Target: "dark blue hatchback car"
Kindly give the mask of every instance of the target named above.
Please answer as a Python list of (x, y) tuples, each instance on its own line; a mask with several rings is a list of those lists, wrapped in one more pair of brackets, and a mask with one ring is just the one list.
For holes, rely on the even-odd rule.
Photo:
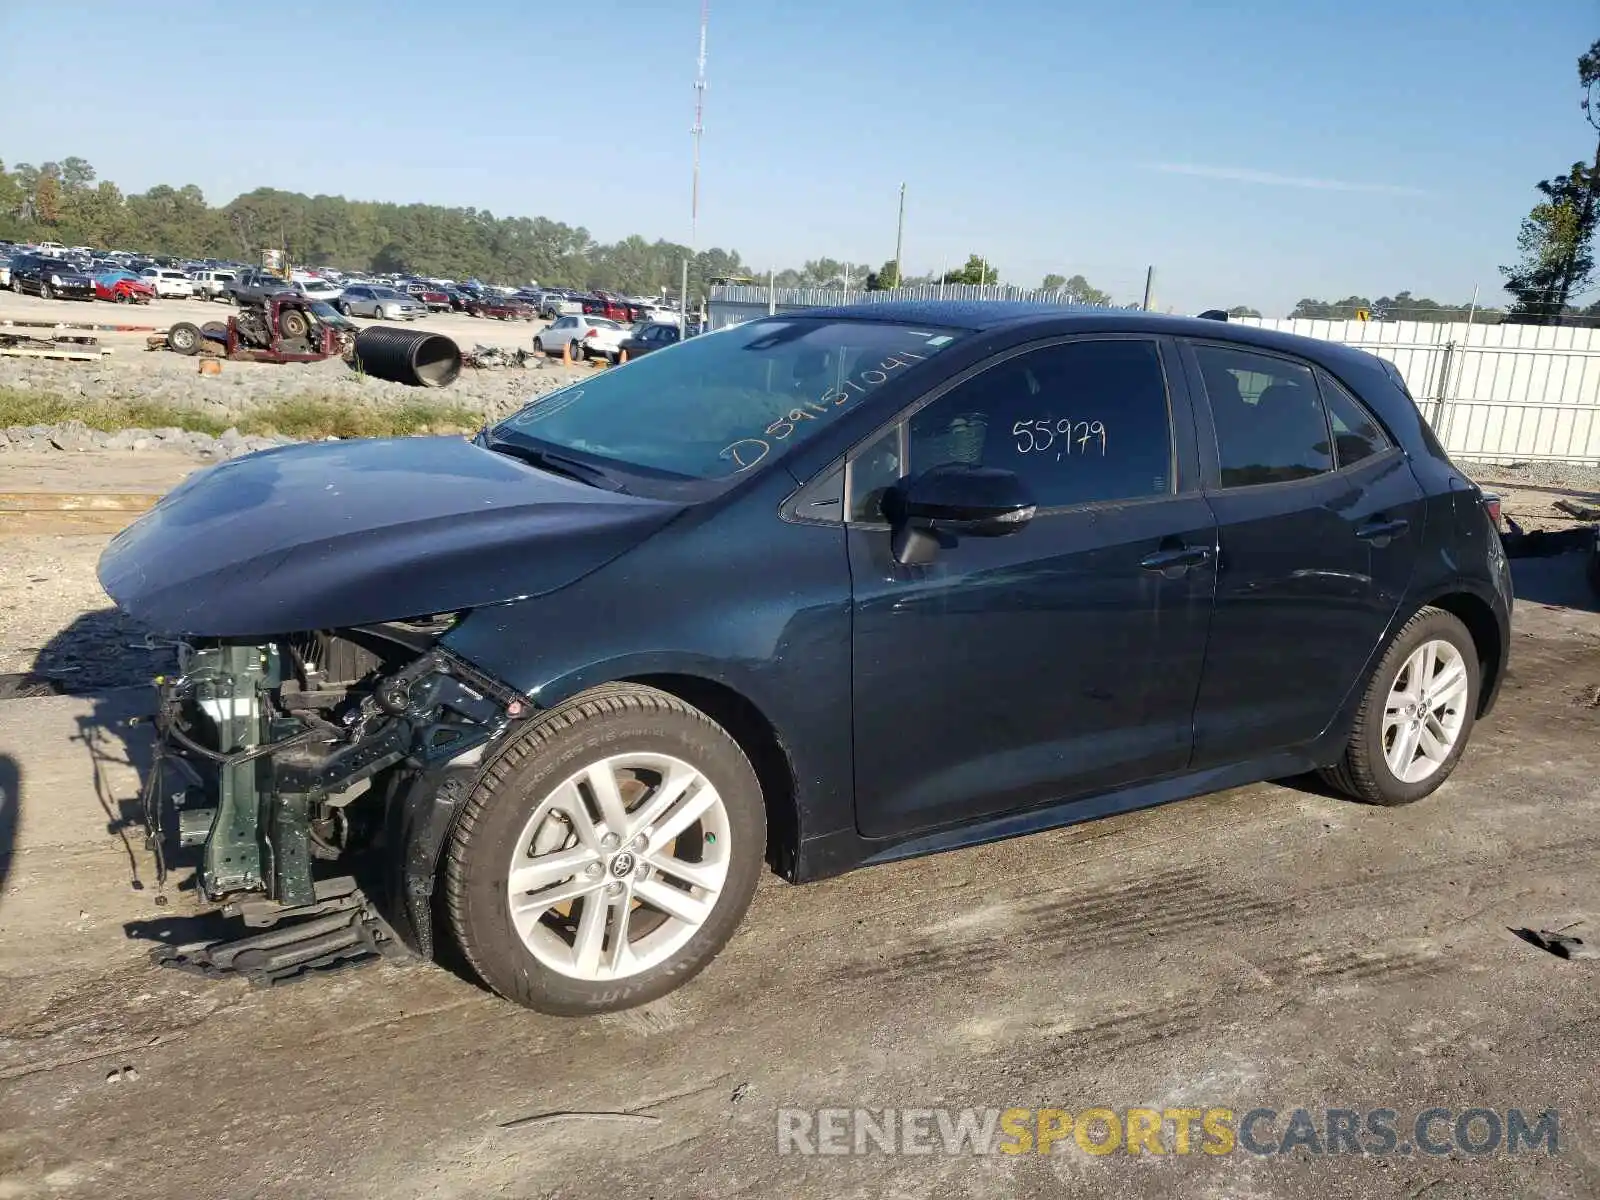
[[(880, 304), (776, 316), (692, 339), (541, 398), (475, 437), (359, 441), (279, 449), (227, 462), (191, 479), (112, 543), (100, 565), (105, 589), (133, 615), (182, 641), (179, 672), (162, 683), (158, 728), (203, 892), (273, 931), (201, 952), (213, 964), (275, 974), (363, 951), (391, 934), (430, 954), (441, 921), (488, 985), (513, 1000), (558, 1014), (609, 1010), (657, 998), (701, 970), (741, 921), (764, 861), (795, 881), (1317, 769), (1353, 798), (1386, 805), (1420, 799), (1446, 780), (1504, 676), (1512, 595), (1506, 559), (1478, 488), (1448, 460), (1391, 365), (1353, 350), (1220, 322), (994, 304)], [(173, 823), (155, 787), (148, 817), (158, 833)]]

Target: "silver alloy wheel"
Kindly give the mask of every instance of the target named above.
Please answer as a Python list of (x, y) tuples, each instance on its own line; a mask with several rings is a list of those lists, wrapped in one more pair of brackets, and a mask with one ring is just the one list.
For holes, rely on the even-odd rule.
[(1401, 783), (1420, 783), (1439, 771), (1453, 751), (1464, 723), (1469, 687), (1468, 669), (1459, 650), (1449, 641), (1438, 639), (1425, 642), (1408, 657), (1395, 678), (1386, 701), (1383, 728), (1383, 749), (1388, 768)]
[(660, 965), (684, 948), (711, 915), (727, 876), (731, 857), (731, 828), (724, 802), (711, 782), (689, 763), (663, 753), (614, 754), (574, 773), (540, 802), (518, 838), (508, 871), (507, 894), (511, 920), (525, 946), (541, 964), (564, 975), (590, 982), (626, 978)]

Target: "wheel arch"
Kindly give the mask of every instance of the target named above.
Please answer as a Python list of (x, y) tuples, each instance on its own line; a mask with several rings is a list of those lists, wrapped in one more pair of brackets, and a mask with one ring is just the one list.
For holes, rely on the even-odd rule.
[(700, 710), (720, 726), (738, 743), (753, 767), (761, 787), (768, 828), (767, 860), (773, 869), (786, 878), (792, 879), (800, 841), (800, 818), (791, 759), (774, 724), (753, 700), (726, 682), (687, 673), (665, 672), (634, 674), (611, 682), (648, 686), (667, 693)]
[(1462, 588), (1443, 590), (1419, 604), (1416, 608), (1433, 607), (1448, 612), (1463, 623), (1472, 637), (1480, 661), (1480, 688), (1477, 718), (1485, 717), (1491, 711), (1501, 683), (1507, 649), (1499, 621), (1492, 606), (1475, 592)]

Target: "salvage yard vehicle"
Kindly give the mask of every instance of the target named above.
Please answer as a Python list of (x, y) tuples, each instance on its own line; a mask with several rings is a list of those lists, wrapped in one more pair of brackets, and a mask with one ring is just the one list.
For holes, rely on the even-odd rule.
[(335, 305), (340, 312), (348, 316), (370, 316), (382, 320), (414, 320), (426, 315), (427, 310), (423, 304), (392, 288), (376, 285), (353, 285), (345, 288)]
[(448, 311), (451, 307), (450, 297), (445, 291), (435, 285), (413, 281), (398, 285), (397, 290), (405, 294), (418, 303), (422, 304), (429, 311)]
[(1506, 675), (1512, 595), (1507, 561), (1476, 486), (1449, 461), (1391, 364), (1341, 345), (1204, 320), (999, 303), (889, 302), (755, 319), (546, 395), (475, 436), (324, 442), (244, 456), (192, 476), (109, 544), (99, 580), (128, 615), (180, 643), (178, 673), (161, 681), (156, 725), (163, 772), (147, 792), (154, 843), (171, 823), (162, 798), (178, 795), (178, 840), (199, 850), (198, 892), (269, 932), (180, 952), (183, 966), (279, 975), (401, 941), (432, 954), (437, 916), (472, 968), (502, 997), (556, 1014), (607, 1012), (661, 997), (705, 968), (744, 917), (765, 857), (792, 882), (1313, 771), (1353, 798), (1385, 806), (1420, 800), (1447, 780)]
[(682, 339), (678, 327), (674, 324), (640, 322), (620, 344), (620, 350), (626, 353), (630, 360), (669, 346), (678, 344)]
[(155, 289), (139, 277), (131, 272), (120, 270), (111, 270), (95, 275), (92, 281), (96, 299), (124, 304), (148, 304), (156, 297)]
[(288, 292), (257, 301), (244, 300), (227, 322), (209, 322), (200, 328), (188, 322), (175, 323), (163, 337), (168, 348), (185, 355), (206, 354), (233, 359), (280, 363), (303, 361), (317, 361), (345, 353), (353, 342), (355, 326), (326, 303)]
[(622, 340), (627, 336), (627, 328), (615, 321), (601, 317), (568, 315), (557, 318), (534, 338), (534, 349), (542, 354), (560, 354), (565, 348), (574, 361), (585, 361), (591, 357), (602, 357), (614, 362), (619, 358)]
[(153, 267), (142, 270), (141, 276), (159, 298), (188, 298), (194, 295), (194, 284), (183, 271), (169, 268)]
[(89, 276), (66, 263), (63, 259), (39, 254), (23, 254), (12, 259), (10, 285), (14, 292), (38, 294), (42, 299), (63, 299), (92, 301), (95, 296), (93, 282)]
[(194, 295), (198, 298), (210, 301), (231, 299), (229, 288), (236, 280), (236, 273), (231, 271), (206, 269), (194, 272), (191, 277)]
[(231, 283), (225, 285), (224, 291), (234, 303), (261, 301), (270, 296), (284, 294), (298, 294), (298, 290), (291, 281), (278, 274), (258, 268), (251, 268), (239, 273)]
[(466, 302), (464, 310), (469, 316), (506, 320), (518, 319), (532, 322), (535, 318), (535, 310), (523, 300), (510, 297), (487, 296), (471, 299)]

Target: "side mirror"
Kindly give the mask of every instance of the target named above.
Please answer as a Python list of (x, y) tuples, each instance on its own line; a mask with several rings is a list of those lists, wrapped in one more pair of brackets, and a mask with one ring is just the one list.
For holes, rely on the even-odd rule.
[(1001, 537), (1020, 531), (1035, 515), (1036, 503), (1023, 480), (1011, 471), (952, 463), (936, 466), (891, 489), (885, 497), (885, 510), (893, 528), (892, 550), (898, 562), (909, 565), (929, 563), (937, 549), (964, 537)]

